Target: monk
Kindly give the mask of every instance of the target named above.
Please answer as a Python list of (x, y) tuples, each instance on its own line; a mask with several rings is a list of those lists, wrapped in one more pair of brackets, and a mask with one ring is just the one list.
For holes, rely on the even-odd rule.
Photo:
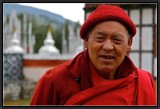
[(131, 48), (132, 43), (132, 39), (136, 33), (136, 28), (133, 22), (123, 9), (117, 6), (107, 5), (100, 5), (96, 10), (92, 12), (82, 26), (80, 31), (80, 35), (84, 42), (86, 49), (80, 53), (71, 60), (66, 62), (65, 63), (47, 71), (38, 82), (36, 86), (31, 100), (30, 105), (63, 105), (67, 106), (72, 105), (85, 105), (83, 106), (92, 105), (119, 106), (142, 106), (146, 105), (151, 106), (156, 106), (157, 102), (156, 101), (155, 87), (152, 75), (148, 72), (144, 70), (137, 68), (127, 54), (128, 54)]

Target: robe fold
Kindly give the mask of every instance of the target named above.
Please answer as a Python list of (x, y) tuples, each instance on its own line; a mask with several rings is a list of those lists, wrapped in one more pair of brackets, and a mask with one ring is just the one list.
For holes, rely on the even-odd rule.
[(93, 77), (93, 71), (91, 67), (90, 66), (90, 61), (88, 55), (88, 51), (86, 50), (79, 54), (72, 60), (65, 62), (65, 63), (47, 71), (38, 82), (36, 86), (31, 100), (30, 105), (107, 105), (141, 105), (156, 105), (156, 101), (155, 86), (151, 74), (146, 71), (136, 68), (128, 56), (126, 56), (124, 60), (119, 67), (116, 72), (116, 79), (114, 80), (108, 80), (100, 82), (96, 83), (95, 85), (96, 78)]
[(129, 105), (128, 102), (129, 97), (126, 97), (127, 93), (128, 84), (132, 83), (136, 77), (133, 73), (126, 78), (115, 80), (108, 80), (97, 85), (91, 88), (87, 89), (72, 96), (65, 104), (66, 105), (98, 105), (106, 105), (104, 104), (111, 105)]

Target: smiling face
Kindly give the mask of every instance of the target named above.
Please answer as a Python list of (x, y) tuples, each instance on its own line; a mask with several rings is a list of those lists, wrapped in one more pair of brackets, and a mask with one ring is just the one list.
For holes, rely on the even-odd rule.
[(88, 36), (89, 34), (88, 38), (84, 39), (85, 43), (85, 47), (88, 48), (89, 56), (92, 63), (98, 72), (102, 77), (107, 79), (109, 74), (111, 77), (112, 78), (116, 70), (123, 60), (126, 54), (130, 51), (130, 47), (132, 42), (132, 39), (130, 38), (126, 29), (121, 23), (114, 21), (107, 21), (105, 22), (100, 23), (93, 28), (89, 33)]

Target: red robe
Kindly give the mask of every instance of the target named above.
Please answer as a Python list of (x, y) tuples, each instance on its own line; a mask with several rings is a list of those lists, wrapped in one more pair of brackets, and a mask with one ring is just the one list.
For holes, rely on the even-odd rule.
[(119, 67), (116, 73), (116, 79), (114, 80), (107, 80), (103, 82), (96, 84), (95, 85), (96, 78), (94, 78), (93, 74), (93, 70), (90, 66), (90, 63), (87, 50), (85, 50), (85, 51), (76, 56), (73, 60), (67, 62), (53, 69), (48, 70), (39, 81), (36, 86), (33, 95), (30, 105), (156, 105), (156, 101), (155, 88), (153, 80), (151, 74), (143, 70), (141, 70), (135, 67), (131, 60), (126, 56), (124, 60), (120, 66)]

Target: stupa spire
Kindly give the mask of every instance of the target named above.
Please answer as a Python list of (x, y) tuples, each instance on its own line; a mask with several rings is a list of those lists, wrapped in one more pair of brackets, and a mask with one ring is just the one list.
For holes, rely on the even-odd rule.
[(17, 37), (16, 27), (14, 25), (13, 30), (13, 39), (11, 41), (11, 46), (8, 47), (5, 51), (5, 53), (24, 53), (24, 51), (20, 46), (20, 42)]
[(45, 40), (44, 41), (44, 45), (39, 49), (39, 53), (42, 55), (58, 55), (59, 54), (59, 50), (54, 46), (55, 42), (52, 37), (51, 27), (49, 25), (47, 35)]

